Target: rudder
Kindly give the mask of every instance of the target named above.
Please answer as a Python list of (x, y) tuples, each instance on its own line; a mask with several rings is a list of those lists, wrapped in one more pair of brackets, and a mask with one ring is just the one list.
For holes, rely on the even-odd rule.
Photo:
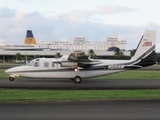
[(132, 58), (131, 60), (140, 60), (145, 58), (153, 52), (155, 52), (156, 42), (156, 31), (154, 30), (145, 30), (144, 34), (141, 39), (138, 46), (137, 47), (135, 54)]

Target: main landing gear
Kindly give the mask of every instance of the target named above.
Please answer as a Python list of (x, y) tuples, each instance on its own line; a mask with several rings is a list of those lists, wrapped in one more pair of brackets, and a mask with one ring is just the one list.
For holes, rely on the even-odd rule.
[(75, 77), (70, 80), (72, 80), (76, 83), (81, 83), (82, 82), (82, 78), (79, 76), (75, 76)]
[(76, 83), (81, 83), (82, 79), (80, 76), (75, 76), (74, 81)]
[(79, 70), (77, 65), (74, 70), (76, 75), (75, 77), (70, 80), (72, 80), (76, 83), (81, 83), (82, 79), (79, 75)]

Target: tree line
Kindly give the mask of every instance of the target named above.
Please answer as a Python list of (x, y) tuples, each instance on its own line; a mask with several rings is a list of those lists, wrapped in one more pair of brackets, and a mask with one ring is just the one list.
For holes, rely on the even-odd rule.
[(27, 60), (25, 59), (30, 60), (37, 58), (41, 57), (39, 56), (41, 55), (35, 55), (32, 57), (28, 55), (22, 55), (18, 52), (17, 54), (16, 52), (15, 59), (18, 60)]
[[(123, 52), (119, 50), (121, 49), (117, 48), (116, 48), (114, 52), (114, 56), (110, 59), (122, 59), (126, 60), (131, 58), (134, 54), (136, 50), (131, 51), (131, 56), (125, 56)], [(19, 53), (16, 53), (15, 57), (14, 55), (15, 60), (23, 60), (25, 61), (28, 60), (26, 61), (31, 60), (37, 58), (41, 57), (39, 56), (41, 55), (35, 55), (31, 57), (32, 56), (26, 55), (22, 55), (18, 52)], [(96, 54), (93, 49), (91, 49), (89, 50), (87, 55), (83, 52), (84, 56), (91, 56), (89, 57), (93, 59), (98, 59), (97, 55)], [(60, 52), (58, 52), (54, 55), (52, 55), (56, 58), (60, 58), (62, 56)], [(160, 56), (159, 59), (160, 61)]]
[[(37, 58), (41, 57), (39, 56), (41, 55), (35, 55), (32, 57), (28, 55), (22, 55), (18, 52), (19, 53), (16, 53), (14, 57), (16, 61), (17, 60), (31, 60)], [(97, 59), (98, 58), (93, 49), (92, 49), (88, 51), (88, 56), (90, 56), (90, 58), (95, 59)], [(54, 55), (55, 58), (59, 58), (63, 56), (60, 54), (62, 53), (58, 52)], [(84, 51), (83, 54), (85, 55)]]

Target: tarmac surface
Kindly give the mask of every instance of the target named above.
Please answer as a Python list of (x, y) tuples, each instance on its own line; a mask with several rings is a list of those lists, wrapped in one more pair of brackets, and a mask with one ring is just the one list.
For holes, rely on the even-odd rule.
[(160, 80), (109, 80), (91, 79), (85, 79), (81, 82), (83, 83), (77, 84), (75, 83), (69, 79), (31, 79), (21, 78), (19, 79), (15, 79), (14, 81), (10, 81), (7, 79), (0, 79), (0, 88), (8, 88), (12, 89), (13, 88), (17, 88), (22, 89), (20, 88), (31, 89), (53, 89), (60, 90), (71, 89), (69, 90), (80, 89), (88, 90), (97, 89), (118, 89), (160, 89)]
[(141, 101), (102, 101), (74, 102), (68, 102), (60, 103), (62, 102), (56, 103), (0, 103), (0, 119), (3, 120), (159, 120), (160, 118), (160, 113), (159, 115), (160, 107), (160, 101), (156, 100), (151, 101), (143, 100)]

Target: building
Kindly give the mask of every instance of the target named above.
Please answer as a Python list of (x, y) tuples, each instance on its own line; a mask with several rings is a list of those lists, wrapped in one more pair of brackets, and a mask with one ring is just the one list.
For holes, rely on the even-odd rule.
[(57, 52), (59, 52), (62, 54), (60, 55), (69, 54), (74, 51), (83, 51), (87, 54), (90, 49), (93, 49), (97, 56), (100, 56), (101, 58), (105, 58), (108, 56), (112, 56), (114, 55), (114, 51), (117, 47), (118, 48), (125, 53), (123, 54), (130, 57), (130, 52), (125, 50), (126, 41), (124, 40), (118, 40), (118, 38), (109, 38), (104, 42), (92, 42), (88, 40), (84, 39), (86, 38), (75, 37), (73, 42), (65, 41), (56, 41), (51, 42), (45, 41), (41, 41), (37, 43), (33, 35), (31, 30), (27, 30), (27, 32), (25, 40), (23, 45), (0, 45), (0, 61), (12, 61), (16, 58), (13, 57), (18, 53), (25, 56), (25, 55), (32, 56), (38, 55), (42, 57), (54, 57)]

